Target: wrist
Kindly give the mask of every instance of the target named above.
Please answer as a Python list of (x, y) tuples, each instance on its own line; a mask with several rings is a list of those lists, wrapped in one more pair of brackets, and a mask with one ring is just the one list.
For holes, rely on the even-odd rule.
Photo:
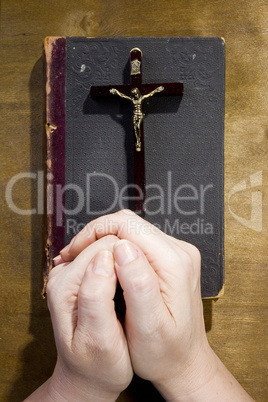
[(206, 350), (200, 350), (200, 352), (188, 367), (187, 365), (184, 370), (180, 370), (171, 377), (169, 381), (156, 383), (154, 384), (167, 402), (204, 402), (225, 401), (248, 402), (254, 401), (246, 392), (223, 364), (213, 351), (209, 346)]
[(154, 385), (162, 395), (166, 401), (172, 402), (187, 401), (204, 401), (200, 398), (196, 399), (192, 396), (196, 395), (212, 381), (217, 371), (217, 357), (207, 342), (203, 347), (198, 350), (194, 357), (190, 359), (182, 365), (175, 368), (168, 376), (157, 382), (154, 382)]
[(114, 402), (118, 397), (120, 393), (113, 393), (108, 390), (102, 389), (97, 382), (89, 379), (76, 373), (71, 372), (68, 368), (64, 367), (58, 360), (54, 372), (52, 376), (49, 380), (47, 386), (47, 391), (49, 398), (49, 400), (58, 402), (65, 401), (79, 401), (110, 402)]

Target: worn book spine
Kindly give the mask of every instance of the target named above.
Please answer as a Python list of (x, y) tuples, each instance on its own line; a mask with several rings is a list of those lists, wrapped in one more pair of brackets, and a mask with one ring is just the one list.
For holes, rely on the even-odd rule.
[(44, 270), (44, 285), (42, 294), (45, 298), (46, 291), (46, 287), (48, 275), (53, 266), (53, 259), (64, 246), (65, 232), (64, 221), (60, 226), (57, 221), (57, 211), (60, 205), (57, 205), (55, 192), (65, 185), (65, 119), (66, 115), (65, 108), (66, 55), (66, 37), (46, 37), (44, 44), (45, 79), (46, 97), (45, 113), (46, 143), (46, 210), (47, 214), (45, 234), (46, 240), (45, 250), (46, 252), (46, 262)]

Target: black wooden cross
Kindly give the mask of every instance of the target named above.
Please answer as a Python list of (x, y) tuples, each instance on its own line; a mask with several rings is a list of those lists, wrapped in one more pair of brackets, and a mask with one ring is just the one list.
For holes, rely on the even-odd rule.
[(162, 83), (142, 84), (142, 53), (140, 49), (135, 48), (130, 51), (130, 65), (131, 65), (130, 80), (131, 84), (102, 86), (91, 86), (90, 92), (90, 96), (94, 98), (119, 96), (132, 102), (133, 110), (133, 130), (135, 135), (136, 141), (134, 152), (134, 184), (137, 189), (135, 199), (135, 212), (144, 214), (145, 210), (144, 206), (145, 198), (145, 165), (144, 148), (143, 123), (144, 115), (142, 111), (142, 104), (143, 100), (152, 96), (173, 95), (183, 95), (183, 83)]

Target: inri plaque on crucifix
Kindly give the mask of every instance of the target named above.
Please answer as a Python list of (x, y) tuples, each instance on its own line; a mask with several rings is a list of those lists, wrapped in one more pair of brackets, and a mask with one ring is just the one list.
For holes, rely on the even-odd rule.
[(90, 92), (90, 97), (95, 98), (106, 97), (114, 95), (131, 102), (132, 106), (132, 120), (133, 130), (135, 137), (134, 166), (134, 181), (135, 185), (138, 189), (141, 196), (135, 198), (135, 212), (145, 212), (144, 206), (145, 198), (145, 185), (146, 181), (145, 176), (145, 161), (143, 129), (143, 123), (145, 116), (142, 107), (144, 100), (153, 96), (170, 95), (183, 95), (183, 83), (178, 82), (168, 83), (158, 83), (142, 84), (142, 51), (138, 48), (133, 48), (130, 52), (130, 84), (110, 86), (92, 86)]

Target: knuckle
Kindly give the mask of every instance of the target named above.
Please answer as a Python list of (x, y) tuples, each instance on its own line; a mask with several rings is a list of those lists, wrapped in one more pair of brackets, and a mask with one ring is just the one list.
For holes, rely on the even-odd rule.
[(188, 253), (184, 252), (182, 256), (181, 255), (184, 272), (184, 273), (190, 282), (196, 275), (195, 266), (196, 265), (194, 265), (190, 255)]
[(73, 237), (76, 238), (81, 236), (86, 237), (90, 237), (92, 234), (93, 230), (92, 226), (92, 222), (95, 222), (93, 221), (88, 223), (87, 223), (81, 231), (75, 236)]
[(201, 263), (201, 259), (199, 250), (195, 247), (195, 246), (191, 245), (190, 246), (187, 250), (182, 250), (180, 253), (180, 257), (181, 263), (183, 267), (183, 274), (186, 281), (193, 290), (197, 289), (199, 287), (200, 283)]
[(62, 288), (64, 284), (63, 278), (65, 277), (64, 273), (66, 272), (66, 268), (71, 264), (69, 263), (65, 263), (59, 265), (52, 268), (48, 275), (46, 288), (46, 292), (48, 296), (49, 297), (55, 294), (55, 293), (59, 294), (59, 288), (63, 289)]
[(152, 276), (147, 273), (143, 273), (142, 275), (137, 276), (133, 276), (130, 281), (131, 291), (135, 292), (136, 293), (141, 293), (144, 295), (149, 293), (153, 290), (155, 285), (154, 282), (151, 277)]
[(52, 270), (49, 274), (47, 283), (46, 288), (47, 297), (50, 298), (52, 297), (55, 292), (55, 290), (57, 287), (57, 276), (52, 273), (53, 272)]
[(178, 244), (177, 253), (178, 258), (185, 268), (195, 268), (200, 266), (201, 262), (201, 255), (199, 249), (195, 246), (189, 243), (187, 243), (185, 249), (181, 248), (180, 244)]
[(78, 294), (78, 298), (81, 303), (88, 305), (95, 305), (97, 306), (103, 304), (103, 293), (101, 288), (96, 287), (89, 292), (88, 290), (82, 287), (81, 287)]
[(132, 210), (128, 209), (123, 209), (119, 211), (115, 214), (119, 214), (117, 215), (125, 217), (125, 215), (136, 216), (136, 215)]
[(176, 251), (176, 256), (174, 256), (174, 261), (176, 266), (180, 268), (178, 272), (178, 275), (182, 274), (185, 279), (187, 278), (187, 282), (191, 281), (196, 275), (196, 269), (195, 269), (198, 264), (195, 264), (192, 255), (187, 248), (187, 251), (179, 247)]
[(195, 246), (191, 244), (189, 244), (189, 253), (190, 253), (192, 257), (195, 262), (200, 262), (201, 260), (201, 254), (198, 248)]
[(110, 235), (106, 235), (104, 239), (106, 240), (104, 241), (108, 243), (106, 244), (112, 244), (118, 241), (118, 237), (112, 234), (108, 234)]
[(180, 250), (180, 254), (179, 255), (181, 262), (184, 266), (186, 268), (188, 268), (192, 266), (192, 259), (189, 253), (184, 250)]
[(176, 238), (176, 249), (179, 250), (179, 253), (182, 253), (183, 251), (189, 254), (190, 258), (195, 262), (200, 262), (201, 260), (201, 255), (199, 250), (196, 246), (191, 243), (186, 242), (181, 240), (177, 240)]
[(187, 252), (178, 245), (178, 247), (174, 248), (175, 247), (171, 247), (168, 254), (169, 259), (175, 263), (175, 265), (178, 265), (185, 268), (188, 267), (190, 267), (192, 263), (192, 260), (189, 253)]

